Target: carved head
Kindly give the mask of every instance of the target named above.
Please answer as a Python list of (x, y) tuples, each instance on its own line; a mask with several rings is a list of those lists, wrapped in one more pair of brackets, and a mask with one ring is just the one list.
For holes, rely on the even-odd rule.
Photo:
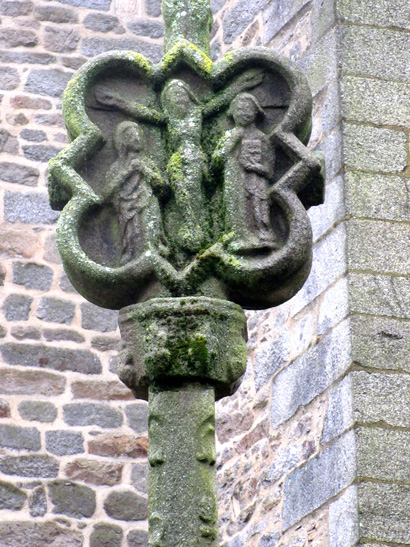
[(167, 115), (181, 119), (185, 118), (186, 114), (194, 108), (196, 108), (199, 103), (197, 98), (187, 83), (181, 80), (174, 79), (167, 84), (161, 94), (161, 103), (164, 110)]
[(239, 93), (232, 102), (229, 109), (229, 113), (233, 118), (237, 126), (246, 127), (255, 121), (258, 115), (264, 115), (263, 109), (255, 96), (249, 93)]
[(120, 158), (126, 157), (129, 152), (139, 152), (142, 150), (144, 142), (144, 135), (139, 125), (134, 122), (126, 121), (118, 124), (114, 133), (113, 141), (114, 147)]

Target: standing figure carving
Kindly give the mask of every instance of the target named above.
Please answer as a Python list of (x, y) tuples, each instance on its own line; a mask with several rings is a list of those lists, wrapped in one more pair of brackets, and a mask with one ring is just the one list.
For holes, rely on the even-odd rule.
[(154, 247), (166, 253), (163, 239), (162, 220), (157, 194), (164, 193), (166, 185), (157, 166), (146, 155), (144, 149), (145, 142), (143, 132), (137, 123), (127, 121), (118, 124), (114, 134), (113, 143), (118, 157), (107, 174), (104, 192), (104, 199), (108, 202), (112, 201), (118, 217), (120, 226), (120, 237), (122, 248), (121, 263), (126, 264), (146, 249)]
[(270, 214), (269, 182), (273, 175), (274, 163), (274, 152), (269, 137), (256, 126), (257, 117), (265, 115), (263, 110), (255, 96), (249, 93), (240, 93), (231, 103), (229, 113), (235, 123), (235, 128), (227, 132), (221, 139), (213, 156), (214, 164), (223, 163), (224, 176), (225, 230), (234, 234), (234, 239), (230, 244), (231, 250), (243, 253), (253, 253), (275, 248), (277, 244), (271, 227)]

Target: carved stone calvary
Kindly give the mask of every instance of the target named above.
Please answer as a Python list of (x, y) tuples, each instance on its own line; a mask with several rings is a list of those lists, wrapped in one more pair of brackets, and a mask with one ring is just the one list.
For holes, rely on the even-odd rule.
[(138, 398), (149, 399), (149, 546), (154, 547), (216, 546), (218, 542), (215, 464), (214, 400), (234, 393), (246, 366), (246, 320), (242, 308), (257, 309), (279, 305), (293, 296), (303, 285), (311, 267), (312, 235), (306, 208), (323, 203), (323, 161), (306, 149), (311, 127), (311, 95), (304, 76), (286, 60), (267, 48), (245, 48), (229, 53), (214, 64), (209, 57), (209, 33), (212, 20), (209, 0), (162, 0), (166, 28), (164, 57), (157, 66), (138, 53), (121, 51), (102, 54), (83, 66), (70, 82), (64, 95), (63, 114), (71, 142), (50, 164), (49, 190), (52, 207), (63, 210), (57, 228), (57, 241), (67, 275), (77, 290), (87, 299), (105, 308), (120, 309), (119, 376)]

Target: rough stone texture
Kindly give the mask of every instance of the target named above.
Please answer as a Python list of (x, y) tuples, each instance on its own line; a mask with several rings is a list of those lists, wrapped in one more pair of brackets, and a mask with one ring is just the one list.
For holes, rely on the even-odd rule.
[(110, 310), (106, 310), (89, 303), (85, 303), (81, 305), (81, 324), (83, 329), (90, 330), (95, 330), (103, 332), (111, 332), (116, 330), (118, 319), (118, 313)]
[(5, 300), (3, 304), (3, 309), (4, 315), (7, 321), (27, 321), (29, 317), (32, 301), (33, 303), (33, 298), (25, 295), (16, 294), (14, 295), (9, 295)]
[(44, 265), (33, 263), (13, 262), (13, 281), (15, 284), (22, 285), (27, 289), (34, 289), (46, 291), (50, 288), (53, 277), (52, 269)]
[(30, 515), (33, 517), (43, 517), (47, 512), (47, 501), (46, 492), (44, 487), (36, 487), (33, 491), (29, 499), (29, 505)]
[(147, 500), (131, 491), (111, 491), (108, 495), (104, 502), (104, 509), (108, 516), (117, 520), (130, 521), (139, 521), (147, 519)]
[(90, 538), (90, 547), (121, 547), (122, 543), (123, 533), (122, 529), (118, 526), (105, 524), (96, 524), (94, 528)]
[(349, 488), (343, 493), (341, 497), (334, 502), (330, 504), (329, 511), (329, 547), (351, 547), (357, 544), (359, 537), (359, 520), (357, 504), (357, 488), (354, 486)]
[(145, 463), (143, 464), (133, 464), (132, 468), (131, 477), (131, 482), (134, 487), (139, 491), (144, 493), (148, 493), (148, 485), (147, 481), (148, 477), (148, 467)]
[(82, 547), (83, 543), (82, 535), (79, 531), (71, 530), (54, 522), (41, 522), (43, 523), (10, 521), (0, 523), (0, 536), (4, 546), (11, 547), (20, 547), (23, 545), (31, 545), (31, 547), (50, 547), (53, 543), (56, 545), (64, 545), (64, 547)]
[(44, 423), (50, 423), (54, 422), (57, 416), (57, 410), (55, 406), (49, 402), (31, 401), (24, 401), (19, 404), (18, 409), (20, 415), (22, 419), (30, 421), (36, 421)]
[(0, 458), (0, 471), (6, 475), (16, 475), (22, 477), (53, 478), (57, 476), (59, 468), (58, 460), (48, 456), (39, 456), (33, 455), (31, 456), (5, 456)]
[(78, 459), (68, 464), (65, 468), (65, 473), (68, 478), (85, 482), (89, 484), (98, 485), (105, 485), (112, 486), (121, 483), (123, 464), (102, 462), (92, 460)]
[(18, 511), (22, 508), (26, 501), (26, 494), (20, 489), (9, 483), (4, 482), (0, 481), (0, 509), (6, 509), (14, 511)]
[[(285, 530), (298, 522), (303, 517), (319, 507), (329, 499), (336, 495), (354, 481), (355, 473), (355, 460), (356, 450), (354, 433), (351, 432), (342, 437), (324, 450), (317, 458), (311, 460), (302, 467), (297, 469), (290, 474), (285, 483), (285, 502), (283, 510), (283, 529)], [(335, 468), (338, 472), (334, 473)]]
[(3, 448), (10, 448), (16, 450), (20, 450), (37, 451), (41, 449), (40, 434), (36, 428), (24, 428), (16, 426), (4, 425), (0, 425), (0, 446)]
[(140, 433), (148, 431), (148, 408), (146, 404), (142, 403), (138, 404), (128, 405), (125, 408), (125, 412), (127, 419), (128, 424), (132, 429), (138, 433)]
[(121, 426), (123, 422), (123, 416), (119, 411), (107, 405), (99, 403), (74, 403), (63, 406), (64, 421), (71, 426), (80, 426), (95, 425), (104, 428), (115, 428)]
[(146, 547), (148, 544), (148, 535), (146, 531), (142, 530), (131, 530), (127, 536), (127, 547)]
[(46, 431), (46, 450), (52, 454), (59, 456), (78, 454), (84, 452), (84, 440), (82, 434), (69, 431), (59, 430), (54, 431)]
[(147, 457), (148, 441), (147, 437), (140, 437), (121, 435), (112, 436), (108, 435), (98, 437), (94, 440), (89, 441), (88, 446), (88, 450), (90, 454), (94, 454), (102, 456), (113, 457), (120, 457), (125, 456), (131, 458)]
[(50, 322), (65, 324), (71, 324), (75, 310), (75, 306), (70, 302), (52, 298), (44, 297), (39, 300), (37, 311), (37, 317), (42, 320)]
[(65, 391), (66, 380), (63, 376), (51, 373), (40, 371), (26, 371), (1, 368), (0, 371), (0, 393), (10, 395), (41, 395), (51, 397), (60, 395)]
[(8, 365), (17, 366), (22, 366), (45, 368), (50, 368), (60, 371), (67, 371), (69, 370), (86, 374), (97, 374), (101, 372), (101, 364), (98, 358), (90, 352), (82, 350), (78, 350), (62, 349), (49, 346), (9, 343), (1, 346), (0, 351), (4, 360)]
[(95, 492), (88, 487), (79, 485), (72, 482), (59, 480), (48, 483), (48, 490), (53, 507), (53, 513), (62, 514), (79, 519), (92, 517), (96, 508)]

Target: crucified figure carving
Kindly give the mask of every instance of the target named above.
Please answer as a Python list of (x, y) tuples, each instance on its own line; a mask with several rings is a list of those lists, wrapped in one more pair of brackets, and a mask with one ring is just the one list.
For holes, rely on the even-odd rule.
[(208, 160), (201, 147), (202, 125), (204, 120), (228, 106), (238, 93), (254, 88), (262, 82), (264, 76), (260, 69), (252, 69), (239, 76), (223, 91), (206, 102), (201, 102), (186, 82), (179, 79), (172, 79), (165, 86), (160, 96), (162, 112), (125, 99), (121, 95), (102, 86), (95, 87), (95, 98), (100, 105), (118, 110), (137, 121), (161, 126), (167, 130), (169, 147), (167, 169), (170, 185), (174, 195), (180, 221), (180, 228), (174, 237), (178, 246), (186, 252), (197, 253), (206, 242), (207, 221), (204, 188), (208, 174)]

